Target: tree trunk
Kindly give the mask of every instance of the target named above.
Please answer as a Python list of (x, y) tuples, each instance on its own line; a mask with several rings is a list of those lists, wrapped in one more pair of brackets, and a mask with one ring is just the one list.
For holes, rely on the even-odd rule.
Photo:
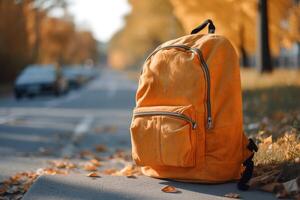
[(300, 68), (300, 42), (299, 41), (295, 44), (297, 44), (297, 56), (296, 61), (297, 59), (296, 66), (298, 68)]
[(35, 33), (35, 40), (33, 50), (32, 60), (34, 63), (38, 63), (39, 59), (40, 47), (40, 23), (41, 25), (40, 21), (41, 21), (40, 17), (41, 17), (38, 9), (36, 9), (35, 12), (35, 25), (34, 29)]
[(240, 39), (240, 44), (239, 48), (241, 56), (240, 55), (241, 63), (242, 67), (249, 67), (249, 62), (248, 55), (246, 51), (245, 46), (244, 27), (243, 25), (241, 26), (240, 27), (239, 35)]
[(270, 51), (269, 46), (269, 41), (268, 20), (268, 15), (267, 0), (258, 0), (259, 13), (258, 16), (258, 27), (257, 34), (258, 32), (257, 43), (257, 49), (256, 64), (258, 71), (262, 73), (265, 72), (270, 72), (274, 69), (273, 68), (271, 61)]

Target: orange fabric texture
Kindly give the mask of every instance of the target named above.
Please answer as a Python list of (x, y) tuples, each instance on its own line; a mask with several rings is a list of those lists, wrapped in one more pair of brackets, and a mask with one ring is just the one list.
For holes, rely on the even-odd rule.
[[(222, 36), (213, 34), (200, 35), (196, 34), (182, 37), (165, 43), (160, 46), (161, 50), (157, 51), (146, 60), (143, 67), (136, 96), (136, 107), (134, 111), (131, 126), (132, 156), (137, 165), (143, 166), (142, 170), (145, 175), (155, 177), (176, 179), (186, 181), (206, 182), (215, 183), (239, 179), (242, 168), (242, 162), (252, 153), (245, 148), (248, 142), (243, 132), (242, 121), (242, 103), (239, 64), (238, 57), (230, 42)], [(205, 63), (202, 62), (195, 49), (198, 49)], [(212, 126), (209, 128), (208, 119), (211, 114)], [(208, 72), (205, 72), (205, 64), (208, 68)]]

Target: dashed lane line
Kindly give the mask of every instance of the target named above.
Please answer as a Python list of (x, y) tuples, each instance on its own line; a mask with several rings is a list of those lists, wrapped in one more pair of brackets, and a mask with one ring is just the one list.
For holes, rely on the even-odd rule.
[(94, 120), (94, 116), (90, 115), (86, 115), (81, 121), (75, 128), (74, 131), (72, 138), (71, 138), (69, 143), (62, 149), (62, 155), (64, 156), (71, 157), (76, 147), (75, 146), (83, 137), (84, 135), (88, 133)]

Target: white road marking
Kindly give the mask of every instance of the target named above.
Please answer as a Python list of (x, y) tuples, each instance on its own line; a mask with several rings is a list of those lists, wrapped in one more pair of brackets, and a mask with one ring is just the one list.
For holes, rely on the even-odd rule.
[(65, 156), (71, 156), (74, 151), (75, 147), (75, 143), (76, 144), (81, 140), (84, 135), (88, 133), (93, 122), (94, 118), (92, 115), (86, 115), (81, 122), (75, 127), (74, 132), (70, 141), (70, 143), (65, 146), (62, 150), (62, 155)]
[(6, 124), (15, 120), (16, 120), (16, 117), (11, 115), (6, 116), (2, 117), (0, 119), (0, 126), (2, 124)]
[(73, 138), (72, 137), (72, 142), (76, 143), (77, 142), (82, 138), (82, 136), (88, 132), (91, 126), (94, 119), (94, 117), (90, 115), (86, 116), (85, 116), (81, 122), (77, 125), (74, 131)]

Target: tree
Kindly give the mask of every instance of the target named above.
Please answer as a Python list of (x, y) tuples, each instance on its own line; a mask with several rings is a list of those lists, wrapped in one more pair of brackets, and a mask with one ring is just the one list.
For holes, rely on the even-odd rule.
[(183, 35), (183, 30), (177, 19), (173, 14), (173, 8), (169, 1), (163, 0), (150, 1), (130, 0), (129, 2), (132, 6), (131, 13), (125, 18), (126, 24), (122, 30), (115, 34), (110, 42), (109, 49), (108, 60), (111, 66), (121, 69), (140, 66), (144, 60), (147, 54), (154, 50), (158, 45), (167, 40)]
[(257, 67), (260, 72), (271, 72), (273, 69), (271, 61), (270, 51), (269, 44), (269, 34), (268, 11), (267, 0), (259, 0), (258, 8), (259, 10), (257, 32), (258, 36), (257, 37), (257, 50), (256, 63)]
[(3, 83), (13, 80), (18, 72), (23, 66), (29, 62), (29, 57), (28, 50), (29, 52), (28, 39), (28, 35), (26, 29), (26, 17), (23, 11), (26, 4), (18, 4), (16, 5), (14, 1), (0, 0), (0, 62), (0, 66), (1, 70), (0, 77), (0, 82)]
[(56, 8), (60, 7), (61, 8), (66, 9), (68, 2), (67, 0), (30, 0), (32, 1), (31, 6), (34, 11), (35, 15), (35, 41), (33, 49), (32, 59), (36, 62), (39, 61), (40, 47), (41, 46), (40, 41), (40, 34), (41, 24), (44, 17), (46, 16), (45, 13), (47, 13), (53, 9)]
[[(299, 15), (300, 11), (299, 4), (299, 0), (275, 0), (265, 1), (261, 8), (268, 8), (269, 13), (263, 12), (259, 12), (258, 5), (261, 0), (249, 0), (245, 1), (235, 0), (218, 0), (210, 1), (188, 0), (168, 0), (146, 1), (130, 0), (132, 7), (132, 11), (126, 18), (126, 25), (120, 32), (115, 35), (111, 41), (109, 55), (110, 59), (117, 65), (122, 67), (136, 65), (136, 60), (141, 60), (148, 51), (150, 47), (176, 36), (176, 34), (172, 36), (167, 34), (174, 27), (182, 27), (187, 34), (200, 23), (208, 18), (213, 20), (217, 28), (216, 33), (226, 36), (233, 44), (237, 51), (240, 55), (243, 65), (249, 65), (250, 61), (249, 57), (257, 54), (256, 50), (263, 50), (264, 56), (260, 56), (264, 63), (260, 65), (265, 67), (261, 71), (268, 71), (272, 67), (270, 59), (271, 55), (275, 57), (279, 55), (282, 47), (288, 48), (292, 44), (300, 41), (299, 36)], [(265, 28), (258, 35), (257, 32), (258, 21), (263, 22), (260, 26)], [(172, 26), (172, 19), (175, 17), (176, 24)], [(264, 25), (267, 21), (268, 29)], [(265, 51), (267, 46), (270, 51)], [(162, 12), (161, 13), (161, 9), (166, 9)], [(262, 43), (257, 42), (262, 41)]]

